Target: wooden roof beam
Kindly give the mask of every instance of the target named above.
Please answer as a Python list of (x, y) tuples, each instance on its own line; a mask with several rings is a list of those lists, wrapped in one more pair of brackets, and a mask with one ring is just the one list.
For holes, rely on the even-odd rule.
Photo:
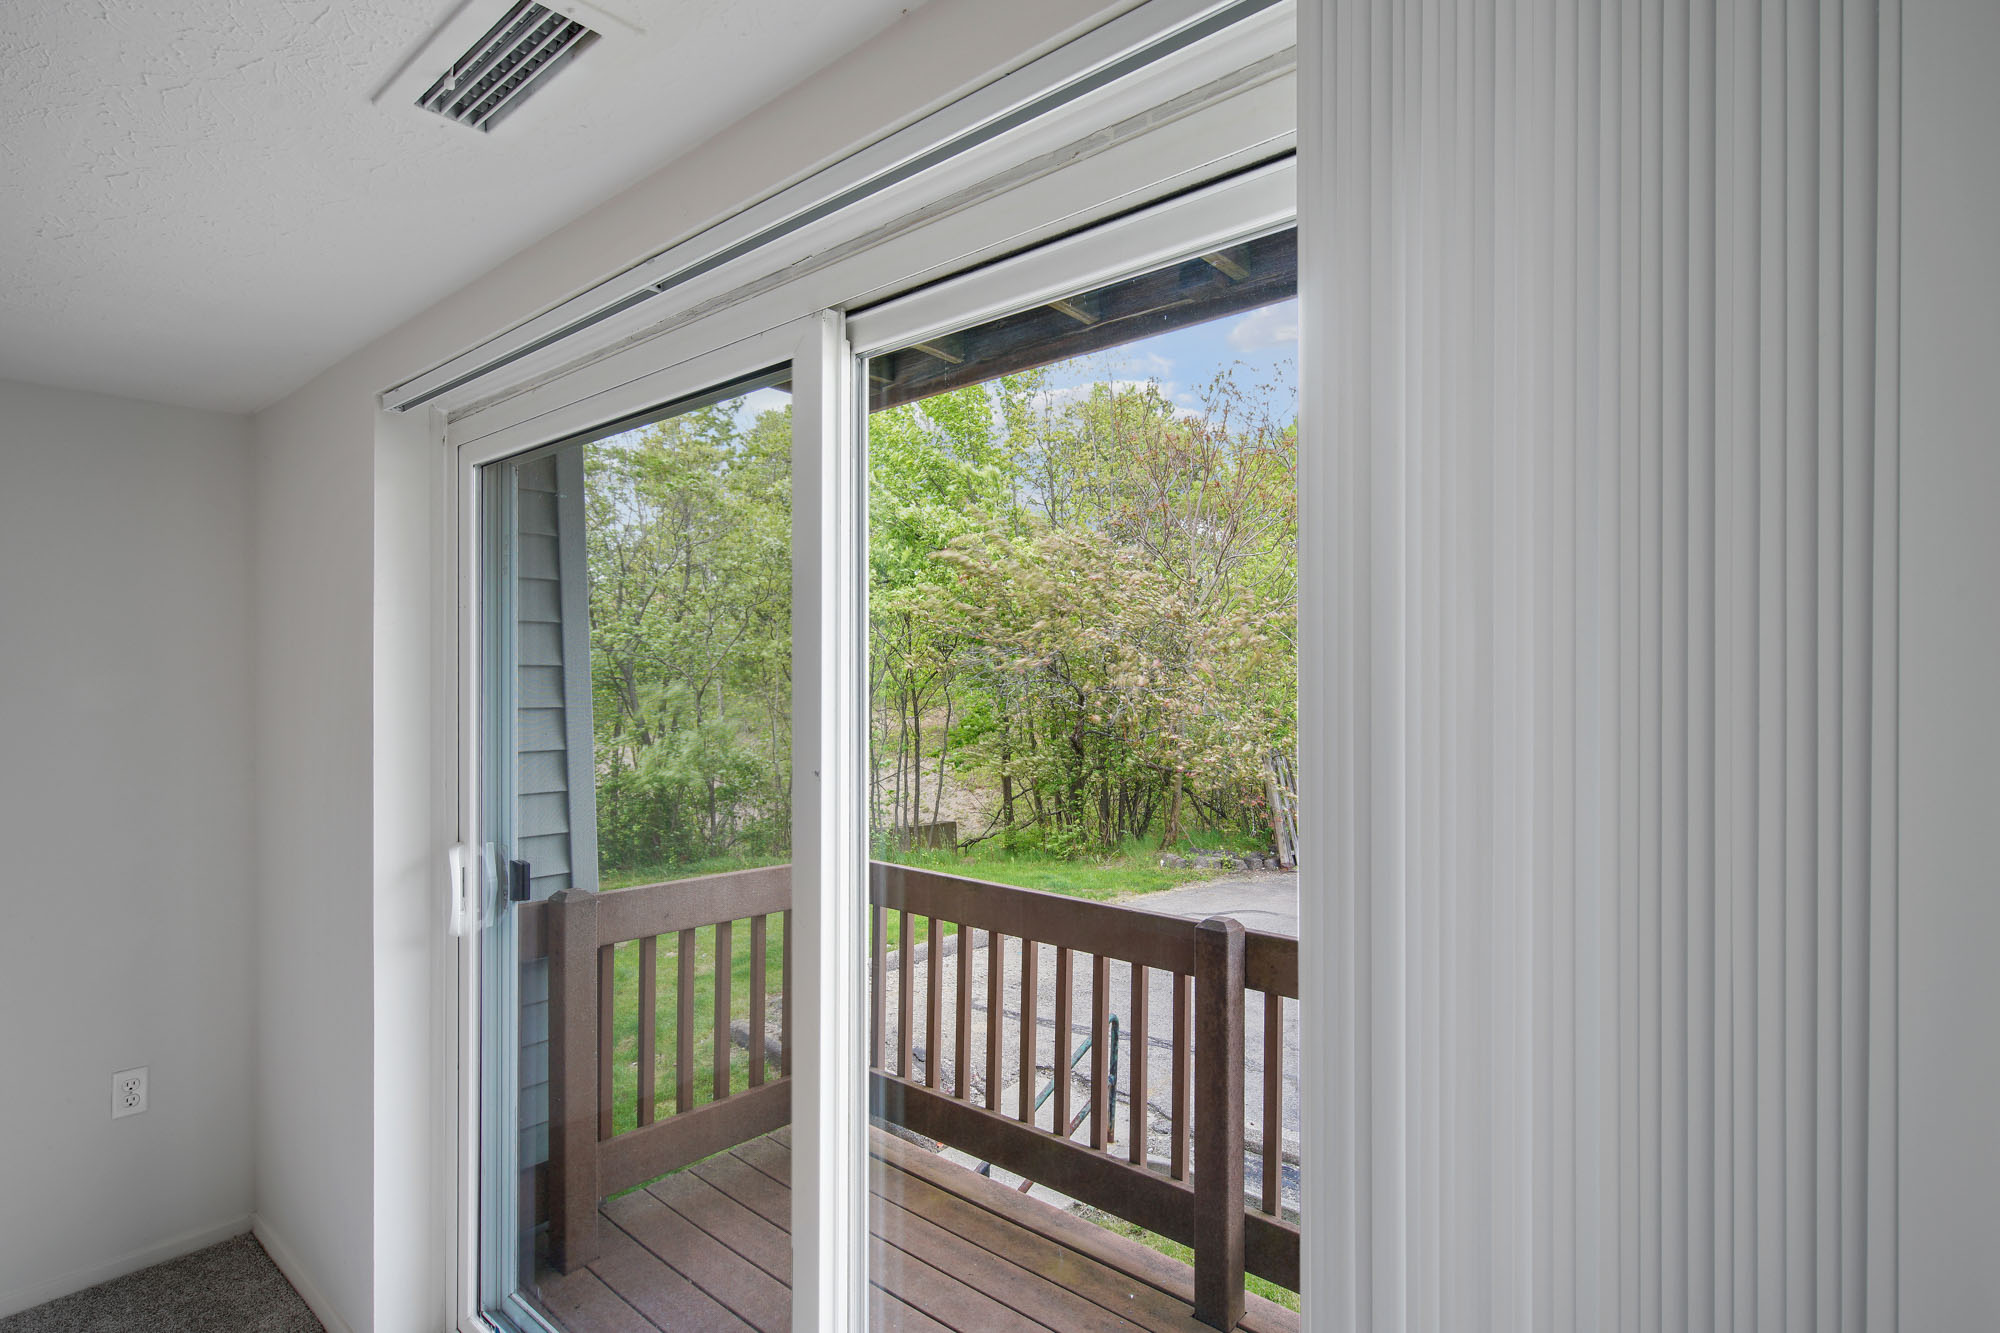
[(924, 353), (953, 366), (962, 365), (965, 361), (964, 343), (960, 337), (955, 335), (937, 339), (930, 342), (921, 342), (912, 344), (912, 349)]
[(1213, 252), (1201, 256), (1202, 260), (1221, 273), (1232, 282), (1242, 282), (1250, 277), (1250, 270), (1239, 260), (1224, 252)]
[(1087, 327), (1098, 323), (1102, 317), (1100, 302), (1093, 293), (1049, 302), (1049, 307)]

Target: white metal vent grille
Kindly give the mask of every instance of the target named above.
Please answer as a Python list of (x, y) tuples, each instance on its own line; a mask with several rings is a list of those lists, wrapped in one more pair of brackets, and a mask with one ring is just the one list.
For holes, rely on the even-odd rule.
[(418, 99), (418, 105), (469, 127), (485, 131), (518, 106), (556, 70), (598, 35), (584, 24), (542, 4), (520, 0)]

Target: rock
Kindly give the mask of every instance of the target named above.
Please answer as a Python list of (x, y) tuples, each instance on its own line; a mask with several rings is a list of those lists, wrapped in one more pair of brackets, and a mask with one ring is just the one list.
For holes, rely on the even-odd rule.
[(1189, 868), (1189, 862), (1183, 857), (1173, 854), (1163, 854), (1160, 859), (1161, 868), (1176, 869), (1176, 870)]

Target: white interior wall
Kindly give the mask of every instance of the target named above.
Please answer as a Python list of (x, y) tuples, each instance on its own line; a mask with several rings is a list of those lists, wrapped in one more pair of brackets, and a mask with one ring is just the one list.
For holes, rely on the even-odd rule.
[(584, 288), (1128, 7), (1135, 1), (1021, 0), (1002, 7), (971, 0), (936, 0), (768, 106), (329, 370), (256, 419), (258, 1020), (257, 1025), (257, 1213), (260, 1235), (331, 1328), (416, 1330), (440, 1326), (448, 1306), (437, 1239), (444, 1233), (442, 1130), (434, 1115), (439, 1070), (452, 1048), (434, 996), (430, 954), (443, 905), (441, 849), (455, 834), (434, 780), (428, 705), (437, 686), (439, 609), (426, 603), (437, 578), (440, 469), (420, 419), (379, 417), (377, 392)]
[[(0, 848), (0, 1016), (0, 1316), (245, 1230), (252, 1205), (250, 766), (250, 431), (247, 419), (0, 381)], [(141, 1064), (150, 1068), (150, 1110), (115, 1122), (110, 1117), (111, 1074)]]
[[(367, 1328), (373, 1284), (370, 1173), (374, 1140), (371, 1018), (373, 833), (371, 800), (372, 412), (369, 403), (294, 398), (258, 419), (255, 468), (256, 871), (258, 879), (256, 1057), (256, 1206), (260, 1238), (331, 1330)], [(362, 434), (362, 449), (344, 447), (349, 431)]]
[(2000, 697), (2000, 250), (2000, 80), (2000, 6), (1989, 0), (1905, 0), (1904, 134), (1900, 933), (1901, 1333), (1943, 1333), (2000, 1326), (2000, 971)]

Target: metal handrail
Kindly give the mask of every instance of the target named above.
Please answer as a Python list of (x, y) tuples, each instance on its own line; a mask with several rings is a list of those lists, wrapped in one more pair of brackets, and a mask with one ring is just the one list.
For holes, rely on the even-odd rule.
[[(1108, 1020), (1109, 1044), (1109, 1102), (1115, 1105), (1118, 1083), (1118, 1065), (1120, 1046), (1120, 1021), (1117, 1013), (1111, 1013)], [(1094, 1037), (1086, 1036), (1082, 1044), (1074, 1053), (1069, 1063), (1069, 1068), (1072, 1072), (1091, 1048)], [(1054, 1093), (1055, 1081), (1053, 1076), (1033, 1103), (1033, 1111), (1038, 1112)], [(1065, 1137), (1074, 1133), (1088, 1115), (1090, 1108), (1086, 1103), (1071, 1119), (1065, 1131)], [(983, 1161), (976, 1169), (977, 1173), (990, 1178), (992, 1163)], [(1034, 1182), (1025, 1178), (1016, 1189), (1023, 1194), (1028, 1194)], [(1115, 1121), (1107, 1126), (1107, 1142), (1115, 1138)]]

